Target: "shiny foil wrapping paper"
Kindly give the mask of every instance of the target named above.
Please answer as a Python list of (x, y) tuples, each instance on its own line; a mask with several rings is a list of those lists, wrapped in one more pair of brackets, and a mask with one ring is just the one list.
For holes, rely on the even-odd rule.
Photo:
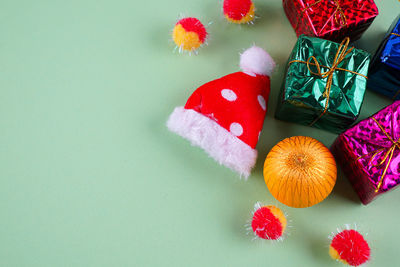
[[(400, 100), (396, 102), (380, 111), (369, 118), (362, 121), (340, 135), (331, 147), (331, 149), (338, 163), (342, 168), (345, 174), (362, 201), (365, 205), (371, 202), (375, 197), (392, 189), (400, 184), (400, 148), (393, 142), (399, 142), (400, 134)], [(383, 127), (387, 134), (381, 129), (378, 123)]]
[(370, 25), (379, 13), (376, 5), (373, 0), (283, 0), (283, 7), (290, 22), (296, 32), (297, 36), (304, 34), (334, 41), (340, 41), (346, 37), (350, 37), (352, 41), (359, 39), (363, 33)]
[(394, 22), (387, 33), (374, 56), (371, 64), (369, 81), (368, 82), (368, 88), (393, 99), (400, 100), (400, 15)]
[[(278, 119), (315, 127), (336, 133), (340, 133), (351, 126), (357, 119), (363, 102), (367, 81), (365, 77), (347, 71), (336, 69), (333, 74), (331, 90), (328, 98), (325, 94), (328, 79), (312, 74), (306, 64), (297, 62), (288, 64), (294, 60), (298, 60), (306, 62), (311, 56), (315, 57), (321, 66), (321, 71), (329, 70), (321, 65), (332, 66), (333, 61), (339, 47), (338, 43), (333, 42), (313, 37), (309, 37), (302, 35), (298, 40), (288, 62), (286, 73), (279, 97), (278, 104), (275, 116)], [(369, 67), (370, 57), (369, 53), (358, 49), (353, 49), (337, 67), (359, 73), (367, 77)], [(323, 114), (327, 103), (328, 105), (327, 111)], [(310, 66), (314, 72), (315, 66)]]

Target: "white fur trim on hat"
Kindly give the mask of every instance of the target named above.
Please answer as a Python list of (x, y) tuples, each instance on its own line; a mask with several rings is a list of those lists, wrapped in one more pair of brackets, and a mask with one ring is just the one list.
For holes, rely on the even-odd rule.
[(240, 67), (243, 71), (247, 73), (263, 75), (270, 76), (274, 69), (276, 65), (272, 58), (265, 50), (261, 48), (256, 46), (252, 46), (241, 54), (240, 59)]
[(167, 125), (170, 130), (187, 139), (194, 145), (198, 146), (205, 150), (209, 155), (221, 164), (237, 172), (246, 179), (247, 179), (256, 162), (257, 156), (257, 151), (233, 135), (228, 131), (213, 120), (193, 110), (182, 107), (177, 107), (170, 116)]

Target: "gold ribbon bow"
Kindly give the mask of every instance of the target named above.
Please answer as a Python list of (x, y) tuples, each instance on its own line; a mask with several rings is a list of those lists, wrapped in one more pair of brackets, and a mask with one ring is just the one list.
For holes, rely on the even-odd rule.
[(371, 166), (376, 167), (382, 166), (386, 161), (386, 164), (381, 176), (377, 187), (375, 191), (375, 193), (379, 192), (380, 189), (384, 181), (384, 179), (387, 173), (387, 171), (393, 158), (394, 152), (396, 148), (400, 149), (400, 139), (396, 141), (393, 140), (393, 139), (380, 123), (373, 117), (371, 118), (374, 120), (381, 130), (392, 143), (392, 146), (387, 148), (386, 147), (375, 150), (365, 155), (359, 157), (355, 160), (357, 161), (372, 154), (373, 154), (368, 164), (370, 165), (379, 154), (383, 151), (385, 151), (385, 155), (381, 161)]
[[(349, 70), (343, 68), (339, 68), (338, 65), (345, 59), (347, 55), (353, 51), (354, 47), (348, 48), (350, 40), (347, 36), (340, 44), (331, 67), (322, 65), (320, 65), (317, 59), (313, 56), (309, 57), (307, 61), (295, 60), (290, 61), (289, 65), (293, 63), (300, 63), (307, 64), (308, 71), (312, 74), (318, 76), (323, 79), (327, 78), (327, 81), (324, 93), (323, 94), (326, 99), (324, 110), (310, 125), (311, 126), (315, 124), (327, 111), (329, 106), (330, 95), (331, 89), (333, 82), (333, 76), (335, 71), (338, 70), (349, 72), (363, 77), (369, 79), (365, 75)], [(317, 71), (316, 73), (311, 69), (311, 65), (316, 67)], [(328, 71), (324, 72), (321, 71), (321, 67), (328, 69)]]
[[(333, 14), (334, 14), (334, 18), (336, 23), (343, 27), (346, 26), (347, 26), (347, 18), (340, 4), (340, 0), (333, 0), (334, 4), (335, 4), (336, 8)], [(305, 12), (309, 9), (318, 4), (322, 2), (322, 0), (317, 0), (317, 1), (311, 4), (304, 8), (301, 12), (295, 28), (295, 30), (296, 32), (298, 28), (301, 20)], [(296, 0), (292, 0), (294, 1)]]

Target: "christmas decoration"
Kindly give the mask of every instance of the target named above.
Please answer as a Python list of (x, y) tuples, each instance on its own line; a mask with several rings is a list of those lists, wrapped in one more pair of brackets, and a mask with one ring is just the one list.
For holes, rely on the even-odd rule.
[(255, 204), (254, 211), (250, 227), (249, 227), (253, 232), (256, 238), (271, 240), (282, 240), (282, 237), (286, 229), (287, 224), (287, 220), (285, 215), (282, 210), (273, 205), (267, 206), (262, 206), (259, 202)]
[(340, 231), (336, 234), (333, 235), (331, 243), (329, 249), (329, 255), (334, 259), (351, 266), (359, 266), (365, 263), (370, 260), (370, 248), (367, 242), (361, 234), (357, 231), (353, 229), (345, 229), (347, 230)]
[(365, 93), (370, 56), (367, 52), (353, 48), (349, 48), (349, 39), (347, 38), (340, 44), (329, 41), (301, 35), (289, 59), (285, 78), (282, 87), (275, 116), (279, 119), (302, 124), (330, 131), (338, 134), (355, 122), (359, 114)]
[(204, 25), (196, 18), (191, 17), (187, 17), (179, 20), (176, 24), (173, 30), (172, 36), (174, 41), (180, 52), (186, 51), (190, 52), (194, 52), (205, 43), (208, 35), (207, 31)]
[(375, 197), (392, 189), (400, 184), (400, 100), (396, 102), (380, 111), (372, 116), (360, 122), (340, 135), (332, 146), (332, 151), (362, 202), (365, 205), (371, 202)]
[(340, 42), (344, 37), (350, 37), (352, 41), (359, 39), (363, 33), (370, 25), (379, 13), (376, 5), (373, 0), (283, 0), (283, 6), (287, 16), (297, 35), (305, 34), (307, 35)]
[(171, 115), (167, 123), (168, 128), (172, 131), (191, 141), (193, 145), (200, 146), (212, 157), (221, 164), (230, 168), (247, 178), (256, 161), (257, 155), (256, 146), (263, 124), (266, 113), (268, 99), (270, 91), (270, 76), (275, 64), (269, 54), (259, 47), (253, 46), (241, 54), (240, 65), (243, 71), (231, 74), (205, 84), (197, 89), (191, 96), (184, 107), (177, 107)]
[(368, 88), (394, 99), (400, 100), (400, 17), (399, 15), (390, 28), (383, 41), (379, 47), (372, 61), (370, 71), (368, 83)]
[(328, 148), (318, 141), (310, 137), (298, 136), (285, 139), (272, 148), (267, 157), (264, 164), (264, 177), (266, 185), (273, 196), (279, 201), (288, 206), (298, 208), (303, 208), (312, 206), (324, 200), (331, 192), (335, 184), (337, 175), (337, 170), (335, 161)]
[(252, 23), (255, 17), (255, 8), (253, 2), (250, 0), (224, 0), (223, 5), (223, 11), (224, 15), (228, 21), (238, 24), (248, 23)]

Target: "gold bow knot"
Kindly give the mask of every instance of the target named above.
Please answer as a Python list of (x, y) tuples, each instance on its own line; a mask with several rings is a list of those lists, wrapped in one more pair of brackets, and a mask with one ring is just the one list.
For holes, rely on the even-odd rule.
[[(334, 72), (338, 69), (338, 65), (342, 62), (349, 53), (351, 53), (354, 48), (355, 47), (351, 47), (349, 50), (348, 47), (350, 40), (347, 36), (342, 42), (339, 47), (336, 54), (331, 67), (322, 66), (328, 69), (328, 71), (324, 72), (321, 71), (321, 66), (315, 56), (311, 56), (307, 61), (307, 67), (310, 73), (317, 76), (321, 77), (323, 79), (328, 78), (326, 87), (325, 88), (324, 96), (327, 98), (327, 104), (329, 101), (329, 97), (331, 89), (333, 78)], [(311, 69), (310, 65), (316, 66), (317, 70), (317, 72), (315, 72)], [(310, 62), (313, 61), (313, 63)]]
[[(289, 64), (296, 63), (294, 62), (306, 64), (308, 69), (311, 74), (318, 76), (323, 79), (327, 78), (326, 86), (323, 95), (326, 99), (325, 106), (323, 112), (309, 125), (311, 126), (315, 124), (327, 111), (329, 106), (330, 95), (333, 82), (333, 76), (335, 71), (339, 70), (349, 72), (363, 77), (367, 79), (367, 76), (353, 71), (338, 67), (341, 62), (345, 59), (347, 55), (353, 51), (354, 47), (348, 48), (350, 41), (349, 37), (346, 37), (340, 44), (334, 59), (331, 67), (322, 65), (319, 63), (315, 56), (309, 57), (307, 61), (295, 60), (289, 62)], [(328, 71), (324, 72), (321, 71), (321, 67), (328, 69)], [(312, 70), (311, 66), (315, 66), (317, 70), (316, 72)]]

